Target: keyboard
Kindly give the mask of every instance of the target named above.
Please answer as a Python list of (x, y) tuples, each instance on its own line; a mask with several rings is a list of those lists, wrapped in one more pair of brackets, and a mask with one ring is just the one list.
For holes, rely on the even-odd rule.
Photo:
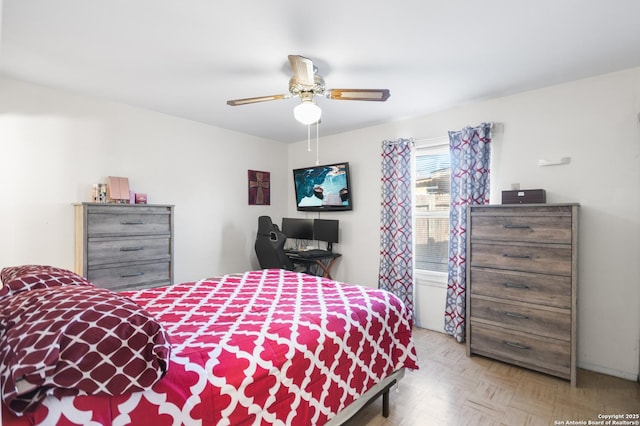
[(310, 250), (300, 251), (294, 253), (297, 257), (304, 258), (320, 258), (329, 256), (332, 253), (328, 251), (320, 249), (314, 249)]

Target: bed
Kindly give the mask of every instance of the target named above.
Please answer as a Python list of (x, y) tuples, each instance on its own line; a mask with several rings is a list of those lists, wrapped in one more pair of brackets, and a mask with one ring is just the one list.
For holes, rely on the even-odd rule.
[[(114, 294), (98, 288), (76, 276), (67, 276), (67, 282), (41, 288), (42, 279), (25, 291), (2, 298), (9, 277), (3, 272), (4, 287), (0, 292), (1, 338), (0, 363), (8, 359), (5, 338), (23, 319), (15, 319), (15, 299), (38, 296), (50, 318), (55, 311), (46, 304), (65, 293), (84, 300), (94, 292), (122, 299), (135, 318), (136, 329), (121, 332), (125, 337), (146, 327), (148, 340), (139, 345), (141, 354), (127, 355), (131, 358), (142, 356), (149, 362), (133, 374), (139, 388), (124, 389), (131, 381), (118, 384), (115, 391), (107, 386), (91, 384), (89, 392), (80, 387), (65, 389), (38, 376), (27, 394), (19, 395), (15, 383), (22, 377), (9, 377), (6, 371), (18, 371), (13, 364), (10, 369), (4, 365), (2, 425), (51, 424), (70, 425), (106, 425), (147, 424), (151, 418), (154, 425), (307, 425), (340, 424), (352, 415), (365, 403), (381, 394), (388, 400), (388, 389), (409, 369), (418, 369), (417, 358), (411, 334), (412, 315), (396, 297), (387, 292), (280, 269), (266, 269), (211, 278), (169, 286)], [(142, 321), (136, 308), (148, 316)], [(97, 374), (82, 372), (88, 379)], [(80, 316), (92, 310), (83, 307)], [(148, 379), (144, 387), (139, 378)], [(111, 357), (103, 357), (102, 361), (111, 361)], [(76, 336), (67, 341), (76, 342)]]

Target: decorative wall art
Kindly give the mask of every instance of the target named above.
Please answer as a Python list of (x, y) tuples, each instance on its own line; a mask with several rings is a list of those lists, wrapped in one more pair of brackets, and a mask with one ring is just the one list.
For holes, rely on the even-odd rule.
[(270, 205), (270, 172), (262, 171), (248, 170), (248, 201), (249, 205)]

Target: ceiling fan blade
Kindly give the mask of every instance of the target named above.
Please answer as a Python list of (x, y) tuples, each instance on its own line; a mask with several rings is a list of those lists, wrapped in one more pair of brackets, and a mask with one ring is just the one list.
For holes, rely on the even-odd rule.
[(230, 100), (227, 101), (227, 104), (231, 106), (236, 106), (254, 103), (256, 103), (274, 100), (286, 99), (291, 96), (288, 94), (280, 94), (278, 95), (274, 95), (258, 97)]
[(310, 59), (297, 55), (290, 55), (288, 56), (292, 71), (293, 71), (295, 80), (301, 85), (310, 86), (314, 86), (314, 68), (313, 63)]
[(328, 92), (328, 98), (336, 100), (348, 100), (371, 101), (386, 101), (390, 95), (390, 91), (387, 89), (330, 89)]

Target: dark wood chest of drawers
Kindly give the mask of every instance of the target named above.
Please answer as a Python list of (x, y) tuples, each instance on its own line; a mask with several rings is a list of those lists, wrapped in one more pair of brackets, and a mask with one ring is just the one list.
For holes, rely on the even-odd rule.
[(469, 207), (467, 213), (467, 291), (466, 301), (467, 317), (466, 338), (468, 355), (478, 354), (568, 379), (574, 386), (576, 379), (576, 318), (577, 284), (577, 234), (578, 204), (539, 204), (535, 205), (490, 205)]
[(75, 206), (75, 270), (97, 285), (114, 290), (133, 289), (173, 284), (173, 206), (168, 205), (114, 204), (83, 203)]

